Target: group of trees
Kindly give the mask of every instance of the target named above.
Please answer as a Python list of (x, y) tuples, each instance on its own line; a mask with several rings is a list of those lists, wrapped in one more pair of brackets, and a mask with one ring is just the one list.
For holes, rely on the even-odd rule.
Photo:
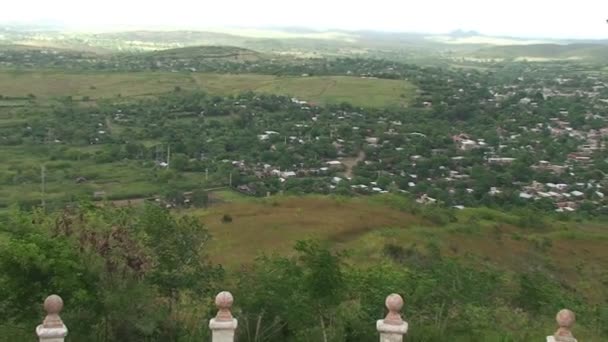
[(0, 237), (0, 292), (2, 296), (0, 315), (9, 340), (26, 340), (31, 334), (31, 329), (40, 318), (40, 306), (45, 296), (51, 293), (58, 293), (64, 298), (67, 309), (63, 316), (69, 327), (73, 340), (112, 341), (174, 340), (193, 332), (183, 332), (186, 317), (194, 314), (188, 303), (190, 298), (207, 298), (213, 293), (217, 280), (223, 277), (223, 268), (211, 264), (204, 253), (210, 235), (197, 219), (190, 217), (177, 217), (156, 206), (148, 206), (144, 209), (122, 208), (98, 208), (83, 203), (82, 206), (47, 215), (40, 211), (28, 213), (15, 210), (1, 226)]

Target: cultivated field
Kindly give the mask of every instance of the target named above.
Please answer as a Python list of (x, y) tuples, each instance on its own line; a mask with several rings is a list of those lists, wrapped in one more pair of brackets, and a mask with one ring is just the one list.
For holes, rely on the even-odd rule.
[(93, 99), (121, 96), (125, 97), (153, 95), (169, 92), (178, 87), (188, 90), (200, 89), (214, 95), (226, 95), (249, 91), (292, 96), (319, 104), (338, 104), (342, 102), (348, 102), (358, 106), (374, 107), (406, 105), (413, 95), (415, 87), (405, 81), (339, 76), (297, 77), (282, 77), (250, 74), (242, 75), (195, 73), (145, 72), (120, 73), (108, 72), (103, 73), (91, 72), (81, 72), (77, 73), (50, 71), (0, 71), (0, 95), (7, 97), (26, 97), (31, 94), (38, 98), (48, 98), (66, 96), (71, 96), (76, 99), (86, 97)]

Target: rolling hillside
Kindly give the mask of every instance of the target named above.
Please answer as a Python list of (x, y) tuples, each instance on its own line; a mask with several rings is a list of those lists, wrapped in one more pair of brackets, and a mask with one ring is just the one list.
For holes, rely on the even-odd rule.
[(558, 60), (572, 59), (579, 60), (591, 60), (604, 61), (608, 60), (608, 45), (598, 44), (570, 44), (566, 45), (550, 44), (535, 44), (531, 45), (520, 45), (498, 46), (488, 47), (480, 49), (472, 53), (472, 56), (480, 58), (519, 59)]
[(264, 55), (253, 50), (229, 46), (192, 46), (194, 47), (189, 47), (163, 50), (147, 53), (146, 56), (158, 59), (190, 59), (194, 58), (199, 59), (224, 59), (232, 61), (254, 61), (264, 58)]
[[(546, 274), (557, 282), (576, 290), (578, 294), (591, 303), (605, 301), (608, 297), (605, 285), (608, 274), (604, 267), (608, 262), (608, 251), (605, 247), (608, 235), (600, 225), (591, 223), (574, 224), (548, 220), (540, 227), (525, 227), (520, 224), (527, 221), (516, 214), (506, 213), (484, 208), (455, 211), (454, 222), (443, 225), (432, 224), (429, 213), (411, 211), (412, 206), (406, 199), (391, 195), (362, 198), (341, 198), (321, 196), (291, 197), (278, 196), (267, 199), (254, 199), (224, 192), (216, 194), (221, 203), (208, 209), (188, 210), (188, 213), (198, 215), (214, 236), (210, 254), (218, 256), (216, 261), (232, 268), (253, 262), (261, 253), (292, 254), (291, 246), (299, 239), (318, 239), (338, 250), (347, 251), (351, 262), (358, 265), (392, 262), (405, 266), (415, 263), (424, 263), (427, 258), (439, 256), (472, 266), (490, 264), (503, 270), (508, 277), (532, 271)], [(234, 219), (229, 223), (223, 223), (222, 218), (226, 213)], [(231, 250), (229, 255), (220, 252)]]

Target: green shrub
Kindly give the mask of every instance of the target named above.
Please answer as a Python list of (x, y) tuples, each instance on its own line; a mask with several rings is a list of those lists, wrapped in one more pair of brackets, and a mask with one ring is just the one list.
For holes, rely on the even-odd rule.
[(229, 223), (233, 222), (233, 219), (231, 215), (229, 214), (224, 214), (222, 218), (222, 223)]

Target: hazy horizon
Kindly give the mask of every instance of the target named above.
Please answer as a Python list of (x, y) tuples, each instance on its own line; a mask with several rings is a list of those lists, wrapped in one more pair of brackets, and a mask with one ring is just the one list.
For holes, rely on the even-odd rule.
[(557, 3), (547, 0), (514, 0), (507, 3), (496, 1), (468, 0), (454, 1), (430, 0), (406, 4), (402, 1), (380, 0), (363, 3), (359, 2), (310, 0), (303, 3), (274, 0), (254, 1), (236, 0), (220, 3), (201, 3), (193, 0), (155, 1), (134, 0), (130, 1), (109, 0), (102, 2), (92, 1), (85, 7), (81, 1), (59, 0), (51, 2), (27, 0), (4, 5), (5, 9), (0, 14), (0, 24), (22, 24), (27, 25), (50, 24), (71, 30), (94, 31), (106, 31), (144, 29), (183, 30), (199, 30), (240, 27), (255, 28), (303, 28), (317, 30), (327, 30), (399, 32), (442, 34), (457, 30), (476, 31), (486, 35), (532, 38), (579, 39), (608, 39), (608, 1), (601, 3), (596, 0), (580, 0), (575, 3)]

